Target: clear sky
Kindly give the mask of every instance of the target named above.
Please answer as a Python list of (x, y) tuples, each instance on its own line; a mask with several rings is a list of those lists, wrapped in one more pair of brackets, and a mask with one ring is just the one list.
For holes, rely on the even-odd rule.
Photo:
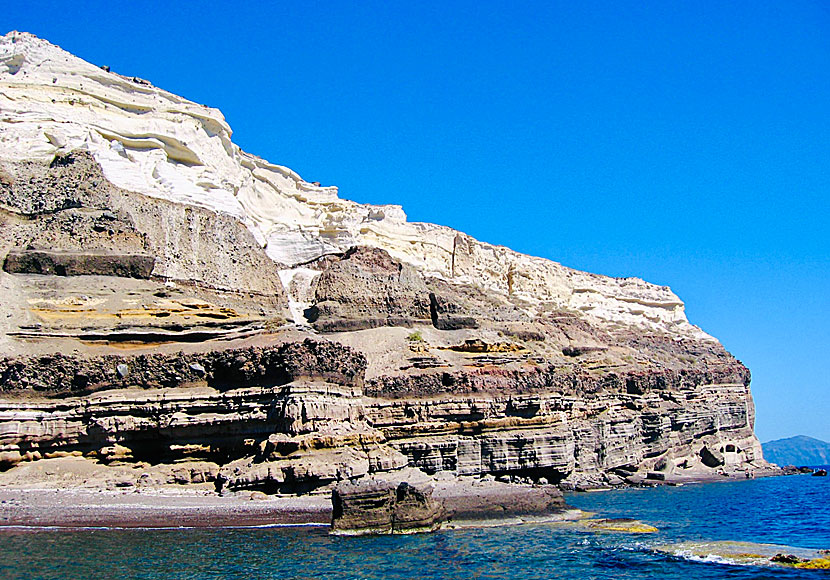
[(585, 270), (615, 276), (636, 276), (671, 287), (686, 302), (688, 319), (716, 337), (752, 370), (758, 434), (762, 441), (803, 433), (830, 442), (830, 111), (830, 4), (824, 1), (566, 2), (254, 2), (41, 2), (7, 2), (0, 13), (0, 32), (23, 30), (37, 34), (94, 63), (143, 78), (190, 99), (222, 109), (241, 148), (298, 171), (306, 179), (340, 187), (341, 196), (362, 202), (402, 204), (410, 219), (445, 224), (484, 240)]

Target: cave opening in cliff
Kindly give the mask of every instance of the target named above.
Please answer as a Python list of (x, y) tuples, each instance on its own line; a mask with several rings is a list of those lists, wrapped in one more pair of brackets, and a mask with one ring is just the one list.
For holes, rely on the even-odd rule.
[(550, 467), (536, 467), (532, 468), (524, 468), (496, 471), (490, 473), (498, 479), (509, 479), (511, 483), (538, 483), (542, 480), (550, 484), (557, 484), (565, 478), (568, 474)]

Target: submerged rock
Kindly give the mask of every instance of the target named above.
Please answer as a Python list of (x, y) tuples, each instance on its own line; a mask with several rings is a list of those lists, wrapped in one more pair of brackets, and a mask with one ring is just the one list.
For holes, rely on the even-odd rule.
[(804, 569), (813, 569), (830, 570), (830, 558), (820, 557), (821, 558), (816, 558), (803, 562), (798, 563), (794, 566), (797, 568)]
[(644, 523), (638, 520), (629, 518), (615, 518), (611, 519), (590, 520), (586, 524), (589, 529), (606, 531), (630, 533), (638, 534), (641, 533), (654, 533), (659, 530), (655, 527)]
[(805, 569), (819, 569), (830, 570), (830, 560), (827, 556), (826, 550), (807, 549), (780, 545), (730, 541), (714, 541), (708, 542), (690, 541), (657, 547), (656, 551), (678, 557), (700, 561), (716, 561), (726, 563), (764, 567), (781, 567)]

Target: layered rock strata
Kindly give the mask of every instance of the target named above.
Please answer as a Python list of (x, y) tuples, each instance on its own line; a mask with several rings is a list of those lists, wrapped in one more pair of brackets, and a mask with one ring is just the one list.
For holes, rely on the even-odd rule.
[[(496, 478), (539, 488), (593, 486), (766, 468), (754, 433), (749, 371), (710, 336), (686, 321), (683, 304), (669, 289), (633, 278), (615, 279), (582, 272), (484, 243), (443, 226), (407, 222), (401, 207), (363, 205), (338, 198), (336, 189), (306, 182), (293, 172), (239, 150), (221, 114), (133, 78), (96, 67), (28, 34), (12, 32), (0, 40), (0, 366), (0, 484), (29, 462), (74, 457), (103, 467), (105, 486), (184, 484), (283, 492), (325, 492), (360, 477), (393, 478), (400, 469), (416, 469), (433, 477)], [(400, 501), (427, 507), (426, 497), (407, 488)], [(558, 499), (541, 494), (534, 510), (555, 510)]]
[(307, 339), (263, 348), (255, 347), (188, 353), (90, 357), (55, 355), (0, 360), (0, 386), (6, 394), (0, 414), (2, 460), (7, 467), (24, 460), (78, 454), (104, 461), (199, 463), (201, 473), (210, 462), (207, 481), (222, 473), (230, 488), (300, 491), (322, 488), (345, 478), (410, 466), (431, 474), (447, 472), (461, 476), (496, 475), (551, 483), (604, 484), (617, 474), (653, 471), (694, 475), (708, 468), (737, 467), (762, 460), (750, 429), (753, 410), (744, 367), (716, 372), (686, 371), (595, 376), (564, 367), (541, 366), (512, 370), (482, 367), (450, 373), (443, 369), (406, 376), (413, 381), (402, 395), (373, 390), (365, 381), (366, 357), (350, 347)]
[[(337, 198), (337, 189), (305, 182), (296, 173), (243, 152), (232, 143), (230, 129), (219, 111), (183, 99), (135, 77), (125, 77), (89, 64), (34, 36), (13, 31), (0, 40), (0, 106), (4, 112), (0, 156), (5, 172), (13, 175), (22, 162), (38, 173), (71, 151), (86, 150), (100, 166), (104, 177), (118, 190), (131, 192), (136, 199), (154, 198), (156, 208), (187, 208), (198, 217), (197, 208), (206, 210), (218, 220), (228, 219), (245, 227), (271, 262), (293, 269), (330, 255), (340, 255), (356, 245), (383, 248), (390, 256), (428, 276), (521, 302), (528, 312), (556, 307), (580, 311), (588, 320), (621, 323), (701, 339), (712, 339), (685, 319), (682, 302), (668, 289), (632, 278), (614, 279), (569, 269), (548, 260), (519, 254), (503, 247), (483, 243), (444, 226), (407, 222), (401, 207), (364, 205)], [(205, 272), (177, 262), (174, 250), (157, 257), (170, 268), (160, 268), (158, 274), (201, 279)], [(31, 202), (31, 208), (72, 208), (72, 193)], [(157, 239), (190, 234), (189, 224), (168, 220)], [(207, 249), (182, 244), (182, 257), (196, 260), (214, 256)], [(100, 181), (92, 178), (79, 181), (86, 187)], [(209, 241), (196, 230), (194, 239)], [(215, 269), (221, 280), (226, 273)]]

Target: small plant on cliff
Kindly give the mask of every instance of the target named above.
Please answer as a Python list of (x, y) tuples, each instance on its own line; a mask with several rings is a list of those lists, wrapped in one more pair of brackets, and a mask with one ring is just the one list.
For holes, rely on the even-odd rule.
[(420, 331), (415, 331), (408, 335), (407, 339), (411, 342), (421, 342), (425, 341)]

